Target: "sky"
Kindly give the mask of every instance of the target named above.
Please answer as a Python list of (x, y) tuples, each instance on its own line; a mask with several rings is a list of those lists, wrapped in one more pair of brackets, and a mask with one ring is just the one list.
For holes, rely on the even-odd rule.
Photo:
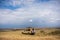
[(0, 0), (0, 28), (17, 28), (30, 27), (60, 27), (60, 0)]

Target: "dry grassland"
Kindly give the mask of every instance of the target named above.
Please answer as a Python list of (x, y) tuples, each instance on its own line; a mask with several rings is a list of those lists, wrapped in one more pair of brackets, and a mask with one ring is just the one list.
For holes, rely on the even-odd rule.
[[(16, 30), (16, 31), (11, 31), (10, 29), (9, 31), (4, 31), (4, 32), (1, 31), (0, 33), (0, 40), (60, 40), (60, 34), (54, 34), (55, 35), (51, 34), (51, 32), (57, 31), (56, 30), (60, 30), (60, 29), (40, 29), (40, 30), (35, 30), (36, 31), (36, 34), (35, 35), (26, 35), (21, 33), (23, 30)], [(49, 34), (50, 33), (50, 34)]]

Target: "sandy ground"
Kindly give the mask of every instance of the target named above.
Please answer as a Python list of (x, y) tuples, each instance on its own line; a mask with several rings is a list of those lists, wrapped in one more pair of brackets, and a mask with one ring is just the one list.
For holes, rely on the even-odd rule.
[(6, 32), (0, 32), (0, 40), (60, 40), (60, 36), (54, 36), (50, 35), (49, 37), (49, 35), (43, 36), (31, 35), (25, 35), (20, 32), (22, 31), (10, 31)]

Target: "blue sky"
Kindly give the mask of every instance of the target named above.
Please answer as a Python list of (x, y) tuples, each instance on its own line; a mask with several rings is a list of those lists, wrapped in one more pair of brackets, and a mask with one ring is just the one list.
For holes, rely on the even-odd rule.
[(60, 0), (0, 0), (0, 28), (15, 28), (28, 27), (30, 26), (35, 27), (60, 27)]

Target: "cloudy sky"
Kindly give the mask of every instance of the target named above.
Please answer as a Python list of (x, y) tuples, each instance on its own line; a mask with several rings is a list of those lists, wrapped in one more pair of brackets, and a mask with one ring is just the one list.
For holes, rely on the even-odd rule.
[(60, 25), (60, 0), (0, 0), (0, 28), (14, 28), (27, 27), (31, 26), (34, 27), (59, 27)]

